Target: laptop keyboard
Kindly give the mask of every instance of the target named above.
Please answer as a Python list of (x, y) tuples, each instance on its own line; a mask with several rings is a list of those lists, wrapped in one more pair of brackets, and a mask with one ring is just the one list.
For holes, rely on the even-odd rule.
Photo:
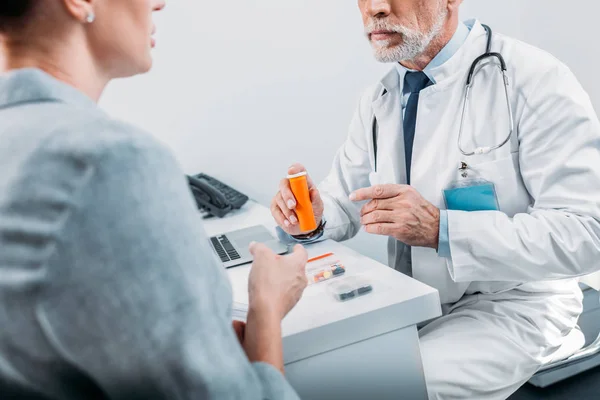
[(218, 255), (222, 262), (226, 262), (236, 260), (241, 258), (238, 253), (230, 242), (226, 235), (211, 237), (211, 242)]

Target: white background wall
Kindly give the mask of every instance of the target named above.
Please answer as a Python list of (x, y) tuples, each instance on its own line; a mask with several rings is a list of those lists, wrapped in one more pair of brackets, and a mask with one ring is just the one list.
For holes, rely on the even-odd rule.
[[(100, 104), (113, 115), (134, 123), (150, 131), (172, 148), (187, 173), (204, 171), (223, 180), (264, 204), (268, 204), (288, 166), (295, 161), (303, 162), (318, 182), (326, 175), (335, 152), (343, 141), (359, 95), (366, 86), (375, 82), (390, 67), (375, 63), (363, 34), (356, 2), (347, 0), (257, 1), (240, 0), (220, 1), (177, 0), (168, 2), (166, 10), (156, 17), (159, 32), (153, 72), (144, 76), (113, 83)], [(478, 17), (497, 31), (519, 38), (550, 51), (572, 68), (592, 96), (598, 110), (600, 106), (600, 81), (596, 80), (600, 49), (595, 41), (597, 6), (593, 0), (572, 0), (567, 3), (560, 0), (464, 0), (463, 18)], [(385, 262), (385, 247), (383, 239), (362, 235), (351, 243), (359, 251)]]

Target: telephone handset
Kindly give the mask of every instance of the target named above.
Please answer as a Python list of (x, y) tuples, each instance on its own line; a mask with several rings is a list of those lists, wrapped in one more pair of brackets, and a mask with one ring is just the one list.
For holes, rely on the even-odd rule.
[(219, 181), (205, 174), (197, 174), (199, 175), (188, 176), (188, 182), (197, 204), (198, 208), (206, 211), (211, 214), (222, 218), (234, 209), (239, 209), (248, 201), (248, 197)]

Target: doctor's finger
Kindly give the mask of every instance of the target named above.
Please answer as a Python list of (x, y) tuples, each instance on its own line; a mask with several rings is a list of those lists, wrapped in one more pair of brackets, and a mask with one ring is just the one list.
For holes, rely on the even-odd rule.
[(303, 164), (297, 163), (293, 163), (288, 169), (288, 174), (290, 175), (294, 175), (306, 171), (306, 169)]
[[(288, 172), (289, 175), (294, 175), (302, 172), (307, 171), (303, 164), (298, 163), (296, 163), (289, 167)], [(315, 187), (314, 182), (308, 173), (307, 174), (307, 182), (309, 190)]]
[(385, 199), (395, 197), (405, 192), (407, 187), (406, 185), (392, 184), (384, 184), (380, 185), (376, 185), (371, 187), (359, 189), (354, 192), (350, 195), (350, 201), (361, 201), (375, 199)]
[(360, 220), (361, 224), (365, 226), (373, 224), (392, 223), (396, 222), (396, 215), (393, 211), (380, 210), (376, 210), (362, 216)]
[(288, 179), (285, 178), (281, 180), (279, 187), (279, 191), (282, 198), (286, 205), (287, 209), (294, 209), (297, 203), (294, 195), (290, 187)]
[(395, 210), (394, 203), (394, 199), (373, 199), (363, 206), (361, 210), (361, 216), (367, 214), (376, 210)]
[(285, 216), (281, 211), (278, 205), (276, 203), (271, 209), (271, 213), (278, 226), (287, 229), (291, 227), (291, 225)]
[(365, 231), (371, 234), (389, 236), (393, 236), (397, 226), (393, 223), (377, 223), (375, 224), (370, 224), (364, 226)]
[(314, 189), (316, 189), (314, 182), (310, 176), (310, 175), (307, 174), (307, 182), (309, 190)]
[[(286, 203), (284, 199), (281, 195), (278, 195), (275, 200), (277, 204), (278, 207), (285, 217), (286, 221), (284, 221), (284, 225), (286, 226), (293, 225), (297, 224), (298, 220), (295, 213), (287, 207)], [(287, 220), (287, 224), (285, 223)]]

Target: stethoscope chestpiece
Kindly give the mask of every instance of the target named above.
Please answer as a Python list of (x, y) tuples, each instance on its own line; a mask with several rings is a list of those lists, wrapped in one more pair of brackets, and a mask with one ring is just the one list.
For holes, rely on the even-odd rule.
[(474, 154), (478, 155), (482, 155), (490, 153), (492, 151), (492, 147), (488, 147), (490, 146), (486, 147), (483, 147), (477, 148), (474, 150)]

